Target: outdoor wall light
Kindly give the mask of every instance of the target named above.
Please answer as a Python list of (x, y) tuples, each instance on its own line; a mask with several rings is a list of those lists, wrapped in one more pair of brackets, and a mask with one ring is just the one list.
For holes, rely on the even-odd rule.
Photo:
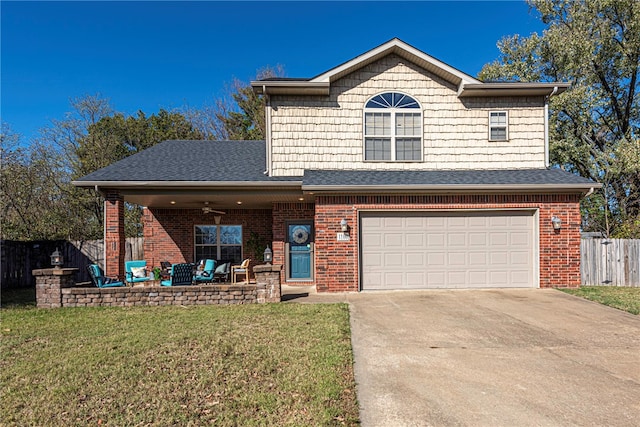
[(348, 232), (349, 228), (348, 224), (346, 219), (342, 219), (340, 222), (341, 230), (343, 232)]
[(268, 245), (264, 252), (263, 257), (265, 263), (269, 264), (272, 262), (273, 258), (272, 250), (270, 249)]
[(59, 251), (57, 247), (56, 250), (52, 253), (50, 257), (51, 259), (51, 265), (55, 267), (56, 269), (60, 269), (63, 264), (63, 257), (61, 253)]
[(562, 221), (559, 217), (555, 216), (552, 216), (551, 220), (553, 227), (554, 230), (560, 230), (562, 226)]

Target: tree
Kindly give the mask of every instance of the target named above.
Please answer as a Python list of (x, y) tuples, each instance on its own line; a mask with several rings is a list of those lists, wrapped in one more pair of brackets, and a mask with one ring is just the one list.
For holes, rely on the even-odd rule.
[[(2, 126), (2, 149), (3, 165), (0, 177), (2, 186), (0, 206), (2, 215), (2, 238), (21, 240), (48, 239), (69, 239), (78, 240), (102, 238), (104, 201), (101, 194), (93, 190), (78, 188), (72, 185), (72, 181), (167, 139), (201, 139), (202, 135), (192, 127), (182, 114), (163, 110), (148, 117), (141, 111), (135, 116), (126, 116), (121, 113), (115, 113), (107, 100), (98, 96), (85, 96), (71, 101), (72, 110), (61, 120), (53, 120), (51, 126), (42, 129), (38, 138), (28, 147), (22, 147), (19, 143), (19, 137), (11, 132), (8, 126)], [(128, 236), (141, 235), (140, 207), (127, 204), (125, 212), (125, 230)]]
[(607, 236), (624, 237), (640, 237), (640, 142), (639, 138), (640, 110), (638, 95), (638, 76), (640, 69), (640, 3), (635, 0), (529, 0), (529, 4), (539, 12), (542, 20), (548, 26), (541, 36), (535, 33), (527, 37), (516, 35), (504, 38), (497, 44), (502, 54), (498, 61), (485, 65), (479, 75), (481, 80), (514, 81), (569, 81), (573, 86), (565, 93), (550, 100), (550, 157), (554, 165), (600, 182), (604, 185), (598, 193), (582, 202), (583, 228), (588, 231), (603, 231)]
[[(199, 109), (187, 109), (185, 113), (195, 128), (201, 132), (207, 139), (222, 140), (260, 140), (265, 139), (266, 132), (265, 125), (265, 101), (264, 97), (256, 94), (250, 85), (236, 78), (226, 86), (224, 95), (215, 101), (213, 105), (206, 105)], [(256, 75), (256, 80), (284, 76), (284, 68), (279, 65), (275, 67), (268, 66), (258, 71)]]
[(0, 172), (0, 218), (2, 225), (2, 239), (21, 240), (58, 239), (67, 239), (77, 236), (76, 232), (82, 232), (85, 222), (75, 216), (69, 216), (69, 212), (75, 210), (69, 204), (69, 188), (65, 183), (65, 170), (59, 167), (60, 159), (59, 154), (37, 143), (27, 147), (22, 145), (19, 136), (12, 133), (8, 125), (4, 124), (1, 139), (2, 165)]
[[(182, 114), (161, 109), (158, 113), (147, 117), (144, 112), (139, 111), (136, 116), (125, 117), (122, 113), (118, 113), (104, 117), (89, 126), (87, 134), (79, 140), (75, 148), (77, 160), (73, 176), (77, 179), (90, 173), (152, 146), (165, 140), (187, 140), (202, 139), (202, 134), (193, 128)], [(142, 211), (140, 207), (126, 204), (125, 208), (125, 232), (127, 236), (139, 236), (142, 232), (142, 227), (140, 221)], [(103, 215), (103, 198), (97, 194), (93, 194), (88, 207), (101, 226)], [(92, 190), (78, 189), (78, 191), (91, 192)]]
[(144, 112), (139, 111), (136, 116), (125, 117), (121, 112), (105, 116), (88, 126), (86, 134), (79, 138), (73, 146), (74, 168), (74, 178), (78, 178), (152, 146), (165, 140), (196, 139), (202, 139), (203, 135), (199, 131), (195, 130), (182, 114), (161, 109), (158, 113), (147, 117)]

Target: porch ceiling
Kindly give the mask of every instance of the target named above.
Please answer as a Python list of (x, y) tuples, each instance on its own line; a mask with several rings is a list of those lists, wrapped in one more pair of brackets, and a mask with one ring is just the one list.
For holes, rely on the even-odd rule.
[(294, 203), (313, 202), (315, 199), (313, 195), (303, 194), (301, 190), (294, 191), (290, 190), (275, 191), (255, 190), (240, 191), (200, 190), (179, 190), (158, 190), (154, 191), (144, 190), (121, 190), (125, 201), (147, 207), (192, 209), (204, 207), (207, 201), (210, 208), (219, 210), (230, 209), (271, 209), (273, 202), (288, 203)]

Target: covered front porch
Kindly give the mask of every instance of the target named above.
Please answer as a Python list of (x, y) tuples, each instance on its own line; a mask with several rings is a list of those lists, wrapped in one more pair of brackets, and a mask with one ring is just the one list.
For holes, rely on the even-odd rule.
[[(144, 243), (144, 257), (148, 272), (166, 262), (171, 264), (195, 263), (203, 259), (214, 259), (217, 267), (224, 263), (239, 265), (243, 260), (250, 259), (248, 284), (255, 283), (255, 267), (264, 263), (263, 259), (265, 248), (272, 248), (273, 264), (283, 265), (280, 275), (281, 283), (315, 286), (314, 269), (314, 227), (315, 205), (311, 199), (307, 202), (299, 192), (292, 196), (276, 195), (269, 191), (228, 194), (222, 197), (220, 190), (196, 191), (181, 188), (174, 191), (118, 189), (105, 189), (105, 272), (107, 276), (123, 280), (125, 276), (124, 247), (125, 240), (124, 213), (127, 203), (135, 203), (143, 206), (142, 220)], [(225, 282), (231, 282), (232, 277), (228, 276)]]

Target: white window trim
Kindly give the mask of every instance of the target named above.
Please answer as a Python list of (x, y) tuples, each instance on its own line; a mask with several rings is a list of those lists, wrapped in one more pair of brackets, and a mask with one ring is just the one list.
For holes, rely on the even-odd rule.
[[(370, 100), (385, 93), (398, 93), (409, 97), (416, 101), (419, 107), (418, 109), (398, 108), (363, 108), (362, 123), (362, 128), (363, 140), (362, 138), (363, 158), (363, 162), (384, 163), (419, 163), (424, 162), (424, 129), (423, 112), (421, 104), (415, 97), (404, 92), (393, 90), (389, 90), (375, 94), (368, 98), (364, 103), (365, 107)], [(416, 160), (396, 160), (397, 151), (396, 140), (398, 136), (395, 132), (396, 128), (396, 113), (407, 113), (416, 112), (420, 114), (421, 131), (419, 136), (420, 142), (420, 159)], [(367, 137), (372, 138), (390, 138), (391, 142), (391, 160), (370, 160), (366, 158), (366, 141)], [(392, 133), (389, 135), (366, 135), (366, 113), (381, 113), (383, 112), (391, 114), (390, 124)], [(419, 138), (415, 136), (411, 138)], [(404, 138), (404, 135), (399, 136)]]
[[(508, 111), (504, 110), (492, 110), (488, 112), (488, 141), (509, 141), (509, 115)], [(491, 137), (493, 128), (501, 128), (504, 126), (493, 125), (491, 119), (493, 114), (498, 114), (503, 112), (505, 115), (505, 119), (506, 123), (504, 127), (505, 127), (505, 139), (494, 139)]]

